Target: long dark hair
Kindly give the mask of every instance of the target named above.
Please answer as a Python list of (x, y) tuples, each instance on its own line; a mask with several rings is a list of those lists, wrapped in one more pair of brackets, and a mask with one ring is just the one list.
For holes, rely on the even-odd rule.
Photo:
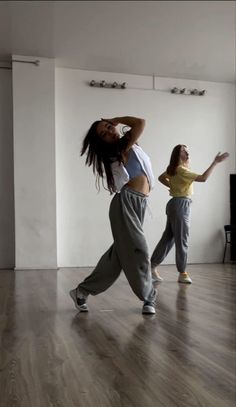
[[(87, 154), (85, 164), (93, 167), (93, 172), (96, 176), (96, 186), (99, 191), (100, 189), (100, 179), (102, 180), (102, 184), (105, 189), (109, 190), (110, 194), (114, 193), (116, 191), (111, 167), (111, 163), (117, 159), (120, 163), (122, 160), (122, 155), (119, 149), (118, 143), (112, 144), (103, 141), (99, 136), (97, 132), (97, 127), (100, 121), (95, 121), (91, 126), (84, 139), (83, 142), (80, 155), (82, 156), (86, 153)], [(107, 188), (104, 184), (104, 172), (105, 172)]]
[(168, 166), (166, 171), (168, 175), (172, 176), (176, 175), (177, 169), (180, 163), (180, 159), (181, 149), (183, 146), (186, 147), (185, 145), (179, 144), (175, 146), (171, 154), (170, 161), (169, 165)]

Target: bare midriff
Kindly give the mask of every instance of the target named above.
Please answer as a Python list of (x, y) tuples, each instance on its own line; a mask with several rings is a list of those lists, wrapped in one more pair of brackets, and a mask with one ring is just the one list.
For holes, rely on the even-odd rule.
[(142, 193), (148, 196), (150, 191), (150, 188), (148, 180), (146, 175), (140, 175), (130, 180), (126, 185), (128, 187), (134, 190), (135, 191)]

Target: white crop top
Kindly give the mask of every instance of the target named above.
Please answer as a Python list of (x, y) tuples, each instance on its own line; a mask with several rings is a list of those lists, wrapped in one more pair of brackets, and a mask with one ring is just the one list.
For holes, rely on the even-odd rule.
[[(141, 165), (143, 171), (146, 175), (148, 179), (150, 188), (150, 190), (154, 188), (154, 185), (155, 181), (149, 156), (143, 151), (141, 147), (136, 144), (132, 145), (132, 149), (136, 155)], [(120, 192), (122, 188), (125, 184), (129, 182), (130, 178), (130, 177), (123, 163), (118, 163), (120, 162), (116, 161), (111, 164), (111, 165), (116, 191), (116, 192)]]

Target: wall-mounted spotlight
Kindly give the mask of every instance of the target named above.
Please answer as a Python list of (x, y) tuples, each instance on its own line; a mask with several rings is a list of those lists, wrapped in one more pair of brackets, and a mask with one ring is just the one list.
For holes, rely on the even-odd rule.
[(90, 82), (90, 86), (92, 86), (92, 87), (96, 85), (94, 84), (96, 84), (94, 80), (91, 80)]
[(184, 89), (180, 89), (179, 93), (182, 94), (184, 94), (186, 90), (186, 88), (182, 88)]
[(112, 87), (112, 88), (116, 88), (118, 86), (117, 82), (113, 82)]
[(126, 88), (126, 82), (124, 82), (121, 84), (121, 88), (124, 89)]
[(178, 89), (179, 88), (175, 87), (171, 89), (171, 93), (175, 94), (178, 93)]
[(103, 79), (100, 83), (100, 87), (105, 87), (106, 83)]
[(194, 89), (190, 91), (190, 94), (193, 95), (198, 95), (199, 91), (196, 89)]
[(205, 95), (206, 91), (207, 90), (202, 90), (201, 92), (200, 90), (198, 94), (201, 95), (199, 96)]

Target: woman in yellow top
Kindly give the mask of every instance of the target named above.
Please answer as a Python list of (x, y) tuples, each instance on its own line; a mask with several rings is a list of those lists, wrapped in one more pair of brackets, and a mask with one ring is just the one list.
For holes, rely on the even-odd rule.
[(178, 283), (192, 283), (190, 276), (185, 272), (187, 261), (188, 240), (189, 234), (190, 213), (191, 197), (193, 193), (193, 181), (205, 182), (208, 178), (216, 165), (226, 159), (230, 155), (227, 153), (222, 154), (218, 153), (209, 167), (202, 175), (197, 174), (189, 170), (189, 153), (186, 146), (180, 144), (175, 146), (172, 152), (169, 165), (166, 171), (159, 176), (158, 180), (164, 185), (169, 188), (169, 192), (172, 197), (168, 202), (166, 208), (167, 221), (165, 230), (151, 257), (152, 273), (153, 282), (158, 282), (163, 280), (157, 270), (157, 266), (163, 261), (175, 243), (176, 249), (176, 266), (179, 273)]

